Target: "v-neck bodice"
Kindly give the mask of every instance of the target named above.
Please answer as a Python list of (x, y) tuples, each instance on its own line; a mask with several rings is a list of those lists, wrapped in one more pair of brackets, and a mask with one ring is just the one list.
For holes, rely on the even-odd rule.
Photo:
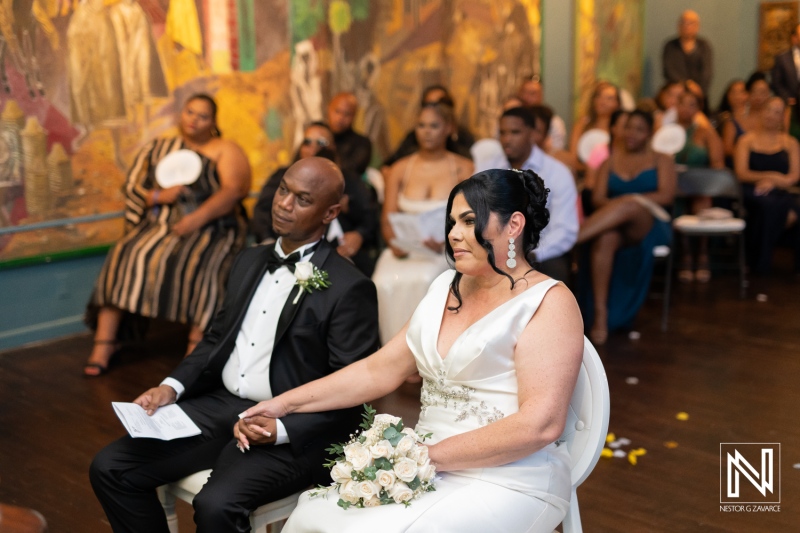
[[(438, 351), (437, 344), (450, 287), (455, 271), (449, 270), (435, 280), (411, 319), (406, 341), (415, 357), (420, 374), (423, 378), (422, 405), (420, 424), (424, 425), (428, 416), (436, 411), (436, 418), (461, 419), (460, 423), (444, 432), (439, 427), (433, 438), (439, 440), (468, 429), (473, 429), (518, 411), (517, 387), (514, 352), (517, 340), (536, 311), (548, 290), (559, 282), (555, 280), (542, 281), (495, 308), (471, 325), (458, 336), (443, 359)], [(486, 404), (488, 411), (479, 413), (476, 406)], [(471, 427), (465, 428), (463, 423), (468, 422)]]
[[(440, 275), (432, 284), (411, 319), (406, 338), (423, 379), (420, 416), (417, 431), (423, 434), (432, 433), (431, 443), (483, 427), (519, 411), (518, 387), (514, 356), (518, 339), (536, 312), (547, 293), (558, 281), (550, 279), (539, 282), (490, 311), (467, 328), (457, 337), (444, 358), (438, 353), (437, 345), (450, 288), (455, 272), (451, 269)], [(568, 452), (559, 440), (526, 457), (512, 463), (490, 468), (459, 470), (458, 475), (478, 478), (541, 498), (548, 494), (558, 494), (567, 500), (570, 488)]]

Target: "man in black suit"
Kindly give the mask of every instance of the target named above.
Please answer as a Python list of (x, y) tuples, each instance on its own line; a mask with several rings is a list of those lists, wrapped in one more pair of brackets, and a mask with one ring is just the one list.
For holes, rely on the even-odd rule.
[(775, 56), (772, 72), (772, 86), (774, 93), (784, 99), (791, 107), (796, 105), (800, 88), (800, 24), (790, 36), (791, 48), (785, 52)]
[[(231, 271), (225, 300), (201, 342), (159, 386), (149, 390), (134, 400), (149, 413), (176, 400), (202, 431), (202, 435), (169, 441), (123, 437), (97, 453), (90, 470), (90, 480), (115, 532), (168, 532), (167, 525), (155, 488), (203, 469), (214, 468), (211, 477), (193, 502), (198, 532), (246, 531), (251, 510), (326, 479), (323, 450), (333, 442), (342, 442), (358, 425), (359, 409), (348, 409), (325, 413), (293, 414), (283, 418), (256, 421), (269, 435), (243, 455), (233, 441), (233, 429), (240, 413), (258, 402), (329, 374), (368, 355), (379, 348), (376, 287), (322, 239), (326, 226), (338, 215), (344, 185), (342, 174), (333, 162), (320, 158), (306, 158), (294, 164), (284, 175), (271, 209), (274, 228), (280, 238), (274, 245), (251, 247), (238, 256)], [(329, 275), (330, 287), (306, 293), (296, 283), (295, 262), (309, 262)], [(308, 265), (297, 264), (297, 274), (308, 270)]]
[(371, 160), (372, 154), (372, 144), (369, 138), (354, 131), (352, 127), (358, 108), (358, 101), (353, 93), (344, 92), (338, 94), (333, 97), (328, 107), (328, 123), (333, 134), (342, 169), (354, 173), (360, 178), (365, 172)]

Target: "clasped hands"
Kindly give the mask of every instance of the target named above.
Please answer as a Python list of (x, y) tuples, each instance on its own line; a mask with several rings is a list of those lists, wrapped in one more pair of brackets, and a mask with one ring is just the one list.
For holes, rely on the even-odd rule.
[(233, 431), (234, 437), (237, 441), (237, 446), (243, 453), (250, 449), (250, 445), (274, 444), (277, 437), (277, 426), (276, 419), (287, 414), (280, 401), (274, 399), (263, 401), (248, 409), (239, 415), (240, 420), (234, 425)]

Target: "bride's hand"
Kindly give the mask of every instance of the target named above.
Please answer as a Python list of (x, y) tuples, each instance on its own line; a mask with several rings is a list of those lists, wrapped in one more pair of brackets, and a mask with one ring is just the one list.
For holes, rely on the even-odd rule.
[(279, 397), (264, 401), (263, 401), (248, 409), (239, 415), (239, 419), (250, 418), (257, 416), (264, 416), (270, 418), (278, 419), (288, 414), (288, 410)]

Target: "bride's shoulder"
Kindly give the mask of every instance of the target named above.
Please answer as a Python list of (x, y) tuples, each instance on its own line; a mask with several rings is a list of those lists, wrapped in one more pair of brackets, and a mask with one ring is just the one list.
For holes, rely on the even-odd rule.
[(541, 283), (545, 293), (541, 297), (541, 301), (535, 314), (532, 318), (530, 325), (547, 329), (554, 327), (573, 329), (583, 332), (583, 320), (578, 304), (572, 292), (562, 283), (549, 278)]

